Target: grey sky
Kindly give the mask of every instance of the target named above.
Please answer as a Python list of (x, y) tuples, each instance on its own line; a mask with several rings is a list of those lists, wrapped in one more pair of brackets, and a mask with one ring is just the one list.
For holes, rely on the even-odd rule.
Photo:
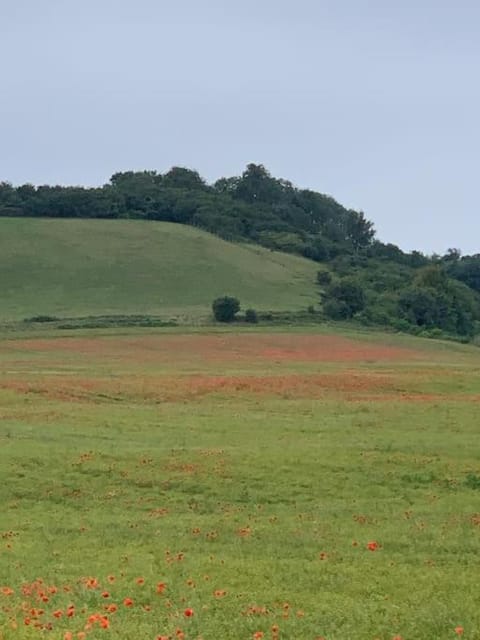
[(176, 164), (197, 169), (209, 182), (223, 175), (238, 175), (248, 162), (263, 162), (275, 176), (291, 179), (295, 184), (331, 194), (343, 204), (362, 210), (374, 221), (380, 238), (408, 249), (442, 252), (453, 245), (466, 253), (480, 252), (477, 188), (480, 150), (480, 3), (475, 0), (121, 0), (0, 0), (0, 179), (17, 183), (103, 184), (114, 171), (146, 168), (164, 171)]

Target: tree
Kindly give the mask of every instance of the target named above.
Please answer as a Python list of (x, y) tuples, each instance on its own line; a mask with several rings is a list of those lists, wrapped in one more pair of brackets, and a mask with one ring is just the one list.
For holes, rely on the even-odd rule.
[(240, 309), (240, 303), (237, 298), (228, 296), (220, 297), (214, 300), (212, 304), (212, 308), (215, 320), (222, 322), (229, 323), (234, 321), (236, 315)]
[(204, 180), (197, 171), (182, 167), (172, 167), (163, 177), (162, 182), (163, 186), (185, 189), (198, 190), (205, 190), (207, 187)]
[(327, 288), (324, 298), (324, 310), (325, 314), (334, 319), (345, 319), (352, 318), (355, 314), (364, 309), (366, 300), (364, 290), (362, 286), (356, 279), (349, 277), (345, 277), (333, 283)]

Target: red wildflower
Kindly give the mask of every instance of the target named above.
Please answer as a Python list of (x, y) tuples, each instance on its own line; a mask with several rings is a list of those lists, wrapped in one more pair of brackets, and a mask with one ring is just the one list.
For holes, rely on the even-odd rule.
[(134, 603), (132, 599), (127, 597), (128, 598), (125, 598), (123, 602), (124, 606), (129, 607), (133, 606)]
[(464, 632), (464, 628), (462, 626), (459, 626), (455, 627), (455, 633), (458, 635), (462, 635)]
[(109, 628), (110, 622), (107, 616), (101, 616), (99, 621), (101, 628), (105, 629)]
[(367, 549), (371, 551), (375, 551), (379, 549), (379, 545), (378, 542), (374, 541), (371, 541), (367, 543)]
[(188, 608), (184, 610), (184, 613), (185, 617), (191, 617), (195, 614), (194, 613), (193, 609), (189, 608)]
[(165, 583), (161, 582), (160, 581), (157, 585), (157, 593), (161, 594), (162, 593), (165, 591), (167, 585)]

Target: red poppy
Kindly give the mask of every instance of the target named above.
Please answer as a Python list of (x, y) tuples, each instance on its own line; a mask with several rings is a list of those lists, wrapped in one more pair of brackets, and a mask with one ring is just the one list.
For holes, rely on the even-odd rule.
[(194, 613), (193, 609), (189, 608), (186, 608), (184, 611), (185, 618), (186, 617), (191, 617), (195, 614)]
[(110, 621), (107, 616), (101, 616), (99, 621), (100, 623), (101, 628), (107, 629), (108, 627), (109, 629)]

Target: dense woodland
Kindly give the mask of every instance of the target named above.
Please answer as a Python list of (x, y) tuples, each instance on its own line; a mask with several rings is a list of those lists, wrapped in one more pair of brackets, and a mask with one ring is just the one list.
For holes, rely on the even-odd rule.
[(337, 320), (356, 319), (366, 324), (391, 326), (397, 329), (432, 335), (450, 334), (470, 338), (480, 331), (480, 254), (463, 257), (457, 249), (450, 249), (445, 256), (426, 256), (419, 252), (405, 253), (393, 244), (384, 244), (377, 239), (373, 225), (361, 211), (347, 209), (329, 196), (306, 189), (298, 189), (289, 181), (275, 178), (261, 165), (250, 164), (240, 177), (221, 178), (212, 185), (207, 184), (196, 171), (175, 167), (163, 174), (152, 171), (114, 173), (108, 184), (98, 188), (23, 185), (15, 187), (5, 182), (0, 183), (0, 216), (75, 218), (125, 218), (166, 221), (196, 226), (229, 240), (256, 243), (272, 249), (298, 254), (318, 262), (319, 301), (325, 316)]

